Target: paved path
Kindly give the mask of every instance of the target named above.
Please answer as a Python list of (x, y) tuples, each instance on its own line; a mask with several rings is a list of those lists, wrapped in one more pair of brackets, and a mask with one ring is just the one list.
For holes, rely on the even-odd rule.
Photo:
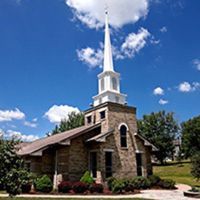
[[(140, 194), (130, 195), (93, 195), (86, 196), (82, 195), (40, 195), (20, 195), (20, 197), (45, 197), (49, 199), (54, 198), (66, 198), (64, 199), (70, 198), (85, 199), (83, 198), (92, 199), (98, 198), (103, 199), (108, 198), (112, 199), (127, 198), (131, 198), (133, 199), (138, 197), (139, 198), (145, 198), (157, 200), (194, 200), (194, 198), (190, 198), (186, 197), (183, 196), (183, 191), (186, 191), (190, 189), (190, 186), (184, 185), (185, 184), (181, 184), (177, 185), (178, 190), (141, 190), (141, 192)], [(5, 194), (0, 194), (0, 197), (6, 197), (9, 195)]]

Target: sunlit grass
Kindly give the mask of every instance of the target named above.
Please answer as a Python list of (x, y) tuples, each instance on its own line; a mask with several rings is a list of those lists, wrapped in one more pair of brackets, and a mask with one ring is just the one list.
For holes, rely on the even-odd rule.
[(154, 166), (154, 174), (160, 176), (161, 178), (172, 179), (177, 183), (181, 183), (186, 184), (193, 186), (200, 186), (200, 182), (197, 182), (192, 176), (190, 172), (191, 165), (189, 161), (186, 161), (181, 163), (173, 162), (167, 164), (169, 165), (163, 166)]

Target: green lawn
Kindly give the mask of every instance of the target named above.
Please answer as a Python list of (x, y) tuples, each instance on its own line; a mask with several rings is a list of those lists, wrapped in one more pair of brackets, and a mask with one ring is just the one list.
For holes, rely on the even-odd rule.
[(186, 161), (185, 161), (180, 164), (176, 162), (173, 162), (169, 163), (165, 166), (153, 166), (154, 174), (160, 176), (161, 178), (172, 179), (177, 183), (181, 183), (186, 184), (193, 186), (200, 186), (200, 182), (196, 182), (196, 181), (192, 176), (190, 173), (190, 162)]
[[(62, 200), (65, 198), (27, 198), (17, 197), (12, 199), (15, 200), (15, 199), (18, 200)], [(149, 200), (151, 199), (136, 198), (125, 198), (125, 199), (120, 198), (116, 200), (132, 200), (130, 199), (139, 200)], [(5, 200), (11, 200), (11, 198), (0, 197), (0, 199)], [(110, 200), (112, 199), (104, 199), (95, 198), (95, 199), (92, 200)], [(69, 200), (76, 200), (79, 198), (69, 198), (71, 199), (66, 199)], [(91, 199), (84, 198), (84, 199), (85, 200), (91, 200)], [(83, 200), (83, 198), (81, 198), (82, 200)]]

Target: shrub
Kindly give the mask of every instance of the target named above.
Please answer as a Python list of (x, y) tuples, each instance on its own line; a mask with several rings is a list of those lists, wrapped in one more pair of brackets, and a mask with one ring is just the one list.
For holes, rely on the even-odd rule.
[(146, 189), (150, 187), (150, 182), (147, 178), (140, 176), (138, 176), (134, 178), (131, 182), (132, 183), (134, 188), (137, 189)]
[(68, 193), (72, 188), (72, 183), (67, 181), (62, 181), (58, 186), (58, 191), (64, 193)]
[(113, 181), (112, 184), (112, 192), (117, 193), (122, 193), (122, 192), (125, 187), (125, 185), (123, 180), (119, 180), (119, 178), (117, 181), (117, 179)]
[(148, 175), (148, 179), (150, 182), (150, 186), (157, 186), (161, 179), (159, 176), (154, 175), (150, 175), (149, 177)]
[(109, 177), (108, 179), (107, 177), (107, 183), (109, 190), (112, 190), (112, 184), (114, 180), (115, 182), (116, 178), (112, 177)]
[(125, 179), (123, 180), (124, 186), (124, 190), (127, 192), (131, 192), (129, 191), (133, 192), (134, 190), (134, 186), (129, 179)]
[(73, 184), (73, 191), (76, 193), (83, 193), (88, 189), (88, 185), (86, 183), (82, 182), (77, 182)]
[(175, 181), (174, 181), (170, 179), (161, 179), (159, 183), (158, 184), (161, 188), (166, 189), (175, 189)]
[(22, 193), (28, 193), (32, 190), (31, 189), (32, 184), (30, 183), (26, 183), (28, 184), (23, 184), (21, 187)]
[(90, 185), (89, 189), (91, 193), (95, 193), (93, 192), (99, 193), (103, 193), (104, 188), (102, 184), (98, 184), (94, 183)]
[(87, 184), (91, 184), (94, 183), (94, 180), (90, 174), (89, 170), (88, 172), (87, 170), (82, 177), (81, 176), (80, 182), (83, 182)]
[(53, 185), (51, 180), (47, 175), (43, 175), (41, 178), (37, 178), (35, 182), (35, 188), (36, 190), (41, 192), (48, 193), (52, 191)]
[(200, 152), (198, 152), (192, 157), (191, 162), (191, 173), (193, 177), (197, 179), (198, 182), (200, 179)]

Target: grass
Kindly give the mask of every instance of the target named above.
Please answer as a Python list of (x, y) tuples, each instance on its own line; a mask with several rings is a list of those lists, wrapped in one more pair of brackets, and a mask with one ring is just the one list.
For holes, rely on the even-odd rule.
[[(15, 200), (15, 199), (18, 200), (62, 200), (65, 198), (26, 198), (20, 197), (16, 197), (12, 199)], [(120, 198), (116, 200), (132, 200), (130, 199), (139, 200), (149, 200), (151, 199), (136, 198)], [(11, 200), (11, 198), (7, 197), (0, 197), (0, 200), (2, 199), (5, 200)], [(106, 199), (95, 198), (95, 199), (92, 200), (112, 200), (110, 199)], [(76, 200), (79, 198), (67, 198), (67, 200)], [(84, 200), (82, 199), (86, 200), (90, 200), (92, 199), (83, 198), (78, 199), (81, 200), (79, 199)]]
[(184, 161), (180, 163), (175, 162), (171, 162), (164, 166), (154, 166), (153, 171), (154, 169), (154, 174), (159, 176), (162, 178), (171, 179), (175, 181), (177, 182), (175, 183), (179, 183), (186, 184), (192, 186), (200, 186), (200, 182), (197, 182), (192, 176), (190, 172), (191, 165), (189, 161)]

